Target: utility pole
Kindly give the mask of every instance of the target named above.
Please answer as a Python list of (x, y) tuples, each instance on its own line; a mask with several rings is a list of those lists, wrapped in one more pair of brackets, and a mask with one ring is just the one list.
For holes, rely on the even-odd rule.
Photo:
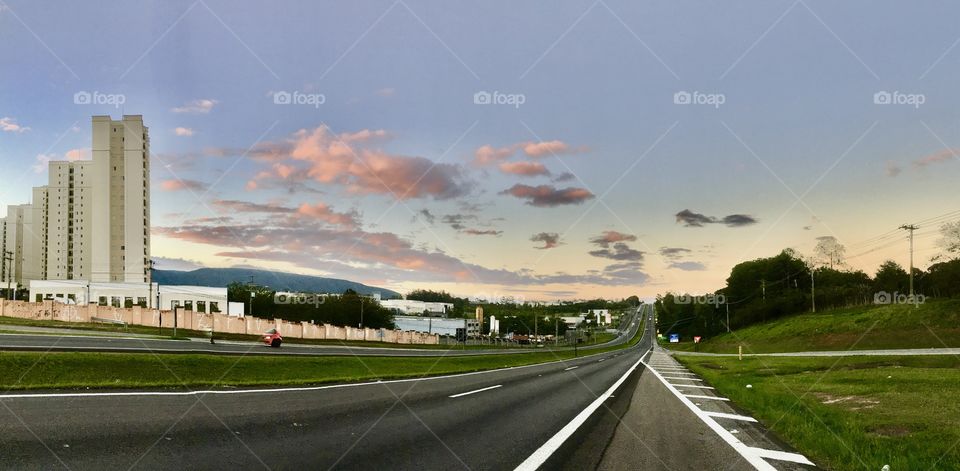
[(731, 332), (730, 324), (729, 311), (729, 302), (725, 302), (726, 312), (726, 321), (727, 333)]
[(815, 293), (814, 268), (810, 268), (811, 282), (811, 290), (812, 312), (816, 314)]
[(762, 292), (763, 302), (765, 302), (765, 279), (762, 279), (761, 282)]
[(918, 229), (918, 227), (914, 225), (901, 225), (900, 229), (908, 230), (909, 232), (910, 253), (909, 290), (910, 298), (915, 300), (914, 293), (914, 276), (913, 251), (914, 231)]
[(13, 258), (13, 252), (9, 251), (5, 251), (3, 254), (3, 261), (6, 266), (5, 271), (6, 276), (7, 280), (7, 287), (6, 296), (10, 296), (11, 288), (11, 277)]
[(559, 319), (559, 315), (555, 315), (555, 348), (558, 344), (558, 335), (559, 329), (558, 331)]

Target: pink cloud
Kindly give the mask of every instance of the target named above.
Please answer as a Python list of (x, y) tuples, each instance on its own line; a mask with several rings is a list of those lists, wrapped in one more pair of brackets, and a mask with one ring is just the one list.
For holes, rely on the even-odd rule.
[(540, 207), (552, 207), (571, 204), (580, 204), (589, 199), (594, 198), (594, 194), (584, 188), (572, 188), (558, 189), (550, 185), (540, 185), (535, 187), (521, 184), (517, 184), (512, 187), (499, 193), (510, 195), (522, 199), (526, 199), (528, 205)]
[(339, 213), (332, 210), (328, 205), (321, 203), (311, 205), (307, 203), (303, 203), (297, 210), (298, 215), (322, 221), (334, 225), (350, 228), (355, 228), (359, 225), (356, 213)]
[(524, 144), (522, 148), (525, 154), (532, 157), (541, 157), (556, 154), (560, 154), (568, 152), (570, 149), (569, 145), (559, 140), (554, 140), (535, 143), (532, 142)]
[(494, 229), (486, 230), (474, 229), (466, 229), (460, 232), (469, 235), (491, 235), (498, 236), (502, 234), (502, 231), (498, 230), (492, 230)]
[(184, 190), (199, 191), (206, 188), (206, 184), (204, 183), (193, 180), (187, 180), (169, 179), (161, 182), (160, 187), (163, 191), (177, 191)]
[(180, 136), (188, 137), (194, 135), (194, 130), (190, 128), (182, 127), (176, 127), (174, 130), (175, 135)]
[(475, 151), (475, 163), (478, 165), (485, 165), (504, 160), (512, 156), (515, 151), (515, 146), (511, 146), (500, 148), (496, 148), (490, 145), (483, 145)]
[(504, 173), (523, 176), (532, 176), (549, 175), (549, 171), (542, 163), (521, 161), (522, 162), (503, 162), (499, 164), (499, 169)]
[(918, 168), (925, 167), (932, 164), (944, 162), (954, 159), (960, 160), (960, 149), (955, 149), (947, 148), (913, 161), (913, 165)]
[(90, 149), (82, 149), (78, 148), (76, 149), (72, 149), (66, 152), (64, 156), (68, 161), (89, 160), (91, 157), (91, 153)]
[(610, 230), (612, 231), (605, 231), (600, 235), (590, 239), (591, 243), (604, 247), (608, 247), (612, 243), (634, 241), (638, 240), (636, 236), (631, 234), (626, 234)]

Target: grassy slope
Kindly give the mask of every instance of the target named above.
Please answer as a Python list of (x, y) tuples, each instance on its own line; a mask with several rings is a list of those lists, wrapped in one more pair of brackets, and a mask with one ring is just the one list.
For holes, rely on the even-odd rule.
[(931, 300), (917, 308), (903, 305), (864, 306), (833, 310), (821, 313), (796, 315), (752, 326), (705, 340), (696, 348), (692, 342), (664, 345), (673, 350), (694, 350), (719, 353), (737, 353), (737, 345), (743, 345), (745, 353), (830, 350), (960, 347), (960, 300)]
[[(525, 365), (574, 358), (572, 349), (522, 354), (456, 357), (359, 357), (339, 356), (317, 357), (270, 357), (260, 356), (232, 357), (212, 355), (157, 355), (145, 354), (0, 352), (0, 384), (5, 389), (106, 388), (211, 387), (222, 386), (298, 385), (394, 378), (419, 377)], [(638, 342), (643, 332), (642, 326), (633, 340), (623, 345), (583, 351), (580, 356), (621, 349)]]
[(715, 387), (720, 395), (728, 397), (821, 466), (840, 470), (879, 469), (887, 463), (895, 470), (916, 469), (960, 469), (960, 402), (957, 397), (960, 381), (960, 358), (952, 356), (920, 357), (777, 358), (763, 357), (749, 358), (739, 361), (735, 358), (699, 357), (679, 355), (679, 359)]

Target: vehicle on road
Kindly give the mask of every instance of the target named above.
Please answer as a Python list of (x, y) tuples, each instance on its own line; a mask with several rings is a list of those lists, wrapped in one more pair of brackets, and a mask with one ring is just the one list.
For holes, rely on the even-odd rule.
[(264, 333), (263, 339), (262, 339), (265, 344), (271, 347), (278, 348), (282, 345), (282, 336), (276, 328), (273, 328)]

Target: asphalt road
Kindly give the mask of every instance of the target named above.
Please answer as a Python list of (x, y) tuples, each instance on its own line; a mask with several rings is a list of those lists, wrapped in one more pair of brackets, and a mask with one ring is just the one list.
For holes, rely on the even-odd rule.
[[(209, 393), (130, 393), (85, 395), (4, 395), (0, 402), (0, 469), (51, 469), (64, 466), (73, 469), (165, 469), (180, 467), (215, 469), (240, 468), (307, 469), (507, 469), (515, 467), (637, 363), (642, 353), (650, 349), (650, 334), (639, 345), (624, 350), (553, 363), (479, 373), (423, 379), (299, 389)], [(635, 330), (640, 320), (635, 318), (630, 330)]]
[[(25, 333), (9, 334), (0, 334), (0, 350), (15, 351), (90, 351), (136, 353), (191, 353), (239, 355), (287, 355), (310, 356), (322, 355), (363, 356), (448, 356), (508, 354), (542, 352), (547, 349), (523, 348), (476, 349), (434, 349), (391, 347), (368, 347), (285, 343), (280, 349), (270, 348), (260, 343), (251, 341), (218, 341), (214, 345), (204, 341), (168, 340), (132, 337), (98, 336), (94, 333), (84, 332), (91, 335), (41, 335)], [(636, 314), (628, 314), (618, 337), (606, 343), (580, 347), (584, 351), (622, 344), (630, 340), (634, 332), (627, 328), (633, 321)]]
[[(256, 469), (650, 469), (641, 463), (671, 464), (661, 469), (753, 469), (699, 421), (678, 399), (665, 394), (666, 389), (641, 362), (652, 358), (653, 323), (649, 323), (640, 344), (625, 349), (546, 364), (441, 377), (360, 384), (256, 390), (0, 394), (0, 469)], [(656, 411), (636, 403), (652, 398)], [(645, 449), (622, 437), (642, 439)]]

